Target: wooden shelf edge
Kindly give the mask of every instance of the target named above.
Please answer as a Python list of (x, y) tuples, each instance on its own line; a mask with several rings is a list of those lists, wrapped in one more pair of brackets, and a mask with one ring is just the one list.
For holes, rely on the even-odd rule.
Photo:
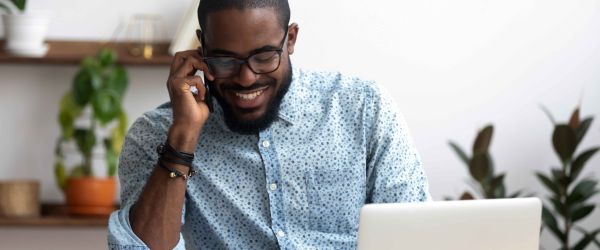
[(128, 42), (117, 42), (107, 43), (95, 41), (75, 41), (51, 40), (47, 42), (49, 49), (46, 55), (38, 58), (32, 57), (20, 57), (11, 55), (6, 52), (4, 48), (4, 41), (0, 41), (0, 64), (43, 64), (47, 65), (62, 64), (78, 65), (84, 57), (95, 55), (100, 48), (105, 47), (114, 49), (118, 55), (118, 62), (124, 65), (147, 66), (167, 66), (171, 64), (173, 57), (168, 54), (169, 43), (161, 43), (155, 44), (153, 51), (154, 56), (150, 59), (145, 59), (140, 56), (134, 56), (129, 53), (130, 49), (136, 43)]
[[(66, 205), (62, 204), (41, 204), (41, 217), (21, 218), (12, 218), (0, 217), (0, 227), (14, 226), (23, 227), (107, 227), (108, 223), (108, 216), (74, 216), (68, 214)], [(115, 206), (115, 211), (119, 207)]]

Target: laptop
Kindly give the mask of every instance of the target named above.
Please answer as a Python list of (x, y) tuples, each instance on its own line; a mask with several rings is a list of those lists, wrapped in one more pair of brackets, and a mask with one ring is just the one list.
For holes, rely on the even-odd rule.
[(414, 203), (368, 204), (362, 207), (360, 214), (358, 245), (359, 250), (397, 249), (420, 250), (538, 250), (541, 225), (541, 216), (542, 204), (539, 198), (516, 198), (514, 199), (500, 199)]

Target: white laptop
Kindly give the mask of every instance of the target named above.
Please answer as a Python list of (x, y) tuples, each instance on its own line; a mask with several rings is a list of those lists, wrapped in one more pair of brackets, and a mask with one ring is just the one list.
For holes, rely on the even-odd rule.
[(541, 212), (542, 202), (537, 198), (518, 198), (514, 199), (501, 199), (429, 202), (423, 203), (369, 204), (362, 207), (360, 214), (358, 245), (358, 250), (395, 249), (420, 250), (538, 250), (541, 225)]

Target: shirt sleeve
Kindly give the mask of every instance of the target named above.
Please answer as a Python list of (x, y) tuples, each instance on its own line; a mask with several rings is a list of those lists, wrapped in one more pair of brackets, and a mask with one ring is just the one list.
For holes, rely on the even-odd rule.
[(389, 95), (373, 83), (367, 92), (368, 96), (367, 108), (367, 119), (370, 123), (367, 163), (367, 203), (395, 203), (431, 201), (431, 196), (428, 189), (428, 182), (418, 153), (409, 134), (408, 128), (404, 119)]
[[(121, 188), (121, 206), (120, 210), (114, 211), (109, 218), (108, 233), (108, 249), (149, 249), (142, 240), (138, 238), (131, 228), (129, 217), (129, 212), (132, 206), (137, 200), (147, 180), (151, 174), (158, 157), (154, 152), (155, 147), (166, 140), (166, 127), (157, 124), (146, 114), (135, 121), (127, 135), (124, 142), (119, 161), (119, 176)], [(180, 240), (174, 249), (185, 249), (182, 235), (180, 233)]]

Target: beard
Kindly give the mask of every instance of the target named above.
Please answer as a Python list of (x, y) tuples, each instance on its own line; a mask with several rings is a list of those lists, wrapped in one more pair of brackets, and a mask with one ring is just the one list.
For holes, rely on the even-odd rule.
[[(207, 81), (213, 95), (220, 105), (223, 111), (225, 124), (232, 131), (241, 134), (249, 135), (250, 134), (255, 134), (266, 129), (271, 126), (271, 125), (277, 117), (279, 113), (281, 102), (288, 91), (292, 80), (292, 68), (291, 61), (288, 57), (288, 64), (289, 66), (287, 70), (284, 74), (284, 77), (280, 87), (273, 99), (268, 102), (265, 114), (253, 120), (249, 120), (239, 119), (234, 113), (230, 104), (216, 91), (215, 92), (216, 87), (212, 81)], [(251, 86), (252, 89), (267, 85), (274, 86), (276, 81), (272, 80), (261, 83), (256, 83)], [(239, 87), (231, 87), (234, 89), (239, 89)]]

